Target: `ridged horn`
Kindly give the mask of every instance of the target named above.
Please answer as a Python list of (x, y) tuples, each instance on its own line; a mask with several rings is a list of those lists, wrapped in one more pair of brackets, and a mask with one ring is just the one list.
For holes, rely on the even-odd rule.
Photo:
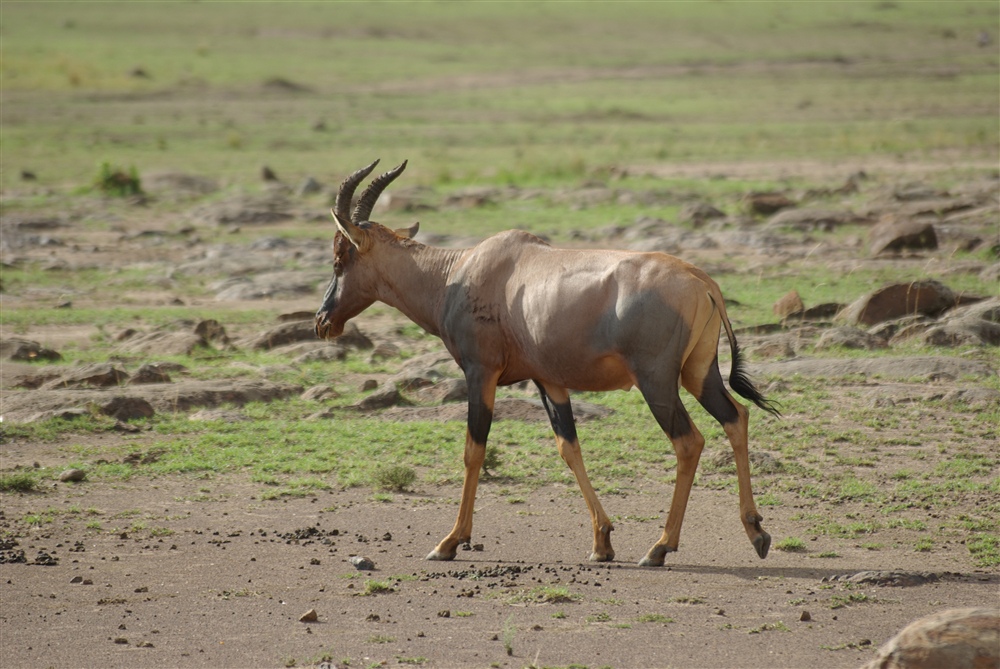
[(374, 169), (379, 162), (379, 159), (377, 159), (369, 165), (354, 172), (343, 181), (339, 189), (335, 204), (335, 209), (337, 216), (346, 221), (351, 221), (350, 212), (351, 202), (355, 191), (359, 183), (367, 177)]
[(404, 160), (399, 166), (379, 176), (371, 182), (362, 195), (358, 203), (350, 220), (355, 223), (359, 223), (368, 220), (372, 210), (378, 198), (386, 187), (403, 172), (408, 162)]

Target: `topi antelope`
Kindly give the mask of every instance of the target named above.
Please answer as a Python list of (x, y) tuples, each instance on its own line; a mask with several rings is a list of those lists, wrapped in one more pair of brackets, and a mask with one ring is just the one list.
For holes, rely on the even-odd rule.
[(686, 388), (723, 427), (733, 449), (738, 478), (741, 521), (758, 555), (764, 559), (771, 545), (752, 497), (748, 451), (748, 412), (726, 389), (716, 358), (721, 328), (725, 328), (732, 352), (731, 388), (775, 416), (778, 410), (754, 387), (747, 376), (718, 285), (700, 269), (664, 253), (557, 249), (524, 231), (505, 231), (464, 250), (429, 247), (413, 240), (418, 226), (394, 231), (368, 220), (378, 195), (405, 169), (406, 162), (371, 181), (351, 214), (349, 208), (356, 186), (374, 170), (378, 161), (350, 175), (341, 186), (332, 212), (338, 228), (333, 247), (334, 275), (314, 320), (317, 336), (329, 339), (341, 335), (346, 322), (377, 301), (393, 306), (429, 333), (439, 336), (464, 373), (469, 387), (464, 481), (457, 522), (428, 556), (429, 560), (454, 560), (459, 545), (471, 541), (475, 495), (492, 420), (496, 387), (531, 379), (537, 386), (554, 431), (559, 452), (575, 476), (591, 516), (594, 537), (591, 561), (611, 561), (615, 555), (610, 538), (613, 526), (598, 499), (584, 468), (568, 390), (599, 391), (637, 387), (674, 447), (677, 460), (676, 485), (663, 533), (639, 564), (662, 567), (666, 554), (677, 550), (684, 514), (704, 440), (679, 398), (679, 386)]

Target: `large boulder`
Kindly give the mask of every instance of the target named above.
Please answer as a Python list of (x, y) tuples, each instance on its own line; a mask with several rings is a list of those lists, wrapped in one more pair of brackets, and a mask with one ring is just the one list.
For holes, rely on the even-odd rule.
[(920, 314), (935, 316), (956, 305), (958, 299), (953, 291), (939, 282), (932, 280), (921, 280), (910, 283), (903, 283), (887, 285), (863, 296), (848, 306), (836, 318), (852, 325), (871, 325), (913, 314)]
[(875, 226), (869, 234), (869, 249), (873, 256), (907, 250), (925, 250), (938, 248), (938, 241), (934, 225), (930, 222), (907, 219), (899, 220), (892, 218), (887, 218)]
[(1000, 667), (1000, 608), (966, 608), (947, 610), (924, 617), (910, 624), (880, 649), (877, 656), (861, 669), (986, 669)]

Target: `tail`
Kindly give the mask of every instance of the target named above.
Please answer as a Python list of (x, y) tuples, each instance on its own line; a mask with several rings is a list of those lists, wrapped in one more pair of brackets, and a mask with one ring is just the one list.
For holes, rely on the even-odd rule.
[(781, 415), (776, 402), (766, 399), (760, 391), (753, 384), (745, 368), (745, 362), (741, 356), (741, 352), (726, 312), (723, 299), (719, 293), (718, 297), (710, 295), (717, 304), (720, 312), (722, 322), (730, 344), (732, 357), (731, 370), (729, 380), (730, 387), (742, 397), (752, 402), (762, 409), (780, 418)]

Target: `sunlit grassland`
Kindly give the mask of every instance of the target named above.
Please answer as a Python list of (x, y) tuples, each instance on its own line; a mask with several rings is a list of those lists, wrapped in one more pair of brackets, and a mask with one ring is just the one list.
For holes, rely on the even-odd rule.
[[(554, 183), (618, 164), (797, 157), (819, 158), (925, 154), (956, 149), (989, 158), (997, 155), (997, 54), (974, 46), (976, 31), (996, 24), (997, 8), (987, 3), (796, 3), (633, 3), (623, 9), (612, 3), (510, 3), (381, 5), (372, 3), (215, 5), (149, 3), (73, 6), (6, 2), (3, 31), (3, 112), (5, 165), (33, 167), (47, 184), (85, 183), (102, 160), (149, 169), (180, 169), (227, 179), (246, 178), (248, 167), (268, 162), (286, 176), (330, 178), (380, 155), (389, 160), (411, 159), (414, 183)], [(303, 92), (264, 91), (263, 83), (279, 77), (309, 89)], [(3, 170), (2, 186), (15, 184), (17, 169)], [(326, 124), (323, 133), (310, 129), (318, 119)], [(138, 66), (150, 76), (128, 76)]]

